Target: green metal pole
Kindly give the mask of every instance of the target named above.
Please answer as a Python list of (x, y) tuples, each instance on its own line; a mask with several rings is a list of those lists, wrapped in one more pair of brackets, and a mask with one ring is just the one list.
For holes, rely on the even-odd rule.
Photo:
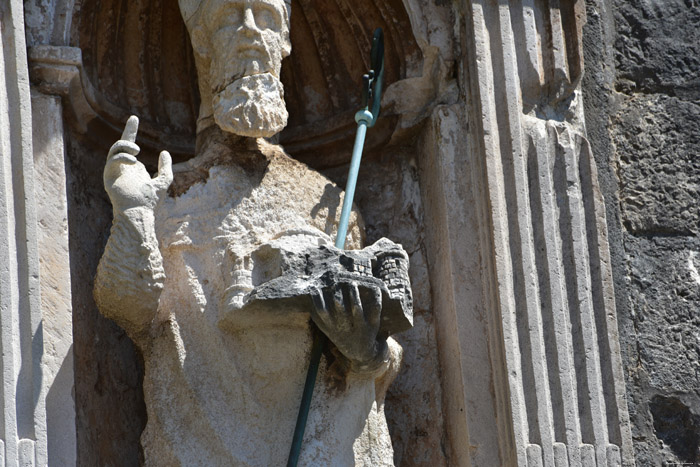
[(352, 156), (345, 192), (345, 195), (335, 245), (338, 249), (344, 249), (351, 210), (355, 192), (364, 143), (368, 126), (372, 121), (372, 114), (367, 110), (361, 110), (356, 113), (355, 118), (358, 126)]
[(290, 451), (288, 459), (287, 467), (296, 467), (300, 455), (305, 428), (307, 421), (314, 388), (323, 349), (326, 343), (328, 337), (314, 326), (312, 327), (313, 341), (311, 353), (311, 359), (306, 378), (305, 384)]
[[(287, 465), (287, 467), (296, 467), (299, 459), (307, 420), (323, 349), (327, 340), (325, 334), (313, 326), (313, 341), (310, 359), (310, 363), (303, 392)], [(349, 172), (339, 226), (335, 246), (340, 249), (344, 249), (349, 221), (356, 185), (368, 123), (372, 122), (372, 114), (366, 110), (356, 112), (355, 118), (358, 125)]]
[[(358, 125), (345, 192), (341, 216), (335, 243), (336, 248), (344, 249), (352, 206), (367, 128), (374, 125), (379, 115), (382, 84), (383, 84), (383, 34), (380, 27), (374, 33), (371, 58), (372, 68), (369, 74), (364, 76), (365, 86), (363, 90), (363, 104), (364, 108), (355, 114), (355, 119)], [(292, 441), (287, 467), (296, 467), (300, 456), (303, 439), (322, 353), (327, 341), (327, 336), (312, 324), (313, 341), (308, 370)], [(371, 104), (372, 111), (367, 110)]]

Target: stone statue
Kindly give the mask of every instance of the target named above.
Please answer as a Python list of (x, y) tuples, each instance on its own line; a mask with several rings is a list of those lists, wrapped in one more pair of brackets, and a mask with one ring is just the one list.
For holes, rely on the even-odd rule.
[[(331, 245), (342, 192), (325, 177), (287, 156), (281, 148), (265, 141), (285, 127), (287, 116), (280, 77), (281, 60), (290, 53), (289, 26), (290, 4), (280, 0), (180, 0), (180, 7), (193, 43), (202, 101), (197, 127), (197, 157), (173, 167), (168, 152), (160, 153), (158, 173), (153, 179), (136, 157), (138, 118), (129, 118), (122, 137), (109, 151), (103, 179), (115, 212), (111, 234), (96, 274), (94, 296), (101, 312), (122, 326), (140, 349), (145, 361), (144, 393), (149, 419), (141, 439), (147, 465), (267, 466), (285, 465), (308, 364), (311, 344), (311, 319), (332, 341), (323, 358), (310, 412), (299, 465), (393, 465), (393, 453), (383, 411), (384, 393), (398, 371), (402, 350), (389, 335), (411, 326), (411, 292), (408, 283), (408, 257), (401, 247), (385, 239), (363, 250), (341, 252)], [(349, 249), (362, 248), (362, 220), (353, 212), (346, 244)]]

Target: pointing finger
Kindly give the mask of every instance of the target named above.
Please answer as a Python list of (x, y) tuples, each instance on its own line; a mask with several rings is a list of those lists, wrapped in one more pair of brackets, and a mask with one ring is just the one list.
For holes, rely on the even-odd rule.
[(125, 141), (135, 142), (139, 124), (139, 119), (134, 115), (129, 117), (126, 123), (124, 130), (122, 134), (121, 140), (127, 140)]

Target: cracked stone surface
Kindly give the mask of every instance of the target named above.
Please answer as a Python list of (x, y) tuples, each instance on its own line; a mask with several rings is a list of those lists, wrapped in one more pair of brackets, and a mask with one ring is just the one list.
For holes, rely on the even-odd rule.
[(700, 139), (696, 135), (700, 134), (700, 103), (662, 94), (642, 94), (636, 93), (624, 99), (624, 104), (614, 120), (613, 132), (619, 159), (620, 196), (625, 228), (631, 234), (694, 236), (700, 232), (700, 157)]

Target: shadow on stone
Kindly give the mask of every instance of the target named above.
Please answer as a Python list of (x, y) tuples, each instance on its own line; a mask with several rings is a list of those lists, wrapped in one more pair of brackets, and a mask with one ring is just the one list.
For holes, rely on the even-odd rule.
[(654, 396), (650, 401), (649, 406), (653, 419), (656, 436), (665, 443), (681, 462), (700, 462), (700, 417), (692, 414), (689, 408), (676, 398), (672, 397)]

